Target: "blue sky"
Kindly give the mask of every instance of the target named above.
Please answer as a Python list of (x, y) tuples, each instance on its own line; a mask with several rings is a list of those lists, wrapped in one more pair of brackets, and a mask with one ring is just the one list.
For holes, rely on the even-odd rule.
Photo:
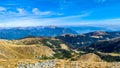
[(56, 25), (60, 26), (63, 25), (90, 25), (94, 26), (113, 25), (120, 25), (120, 0), (0, 0), (0, 27), (10, 27), (27, 26), (39, 26)]

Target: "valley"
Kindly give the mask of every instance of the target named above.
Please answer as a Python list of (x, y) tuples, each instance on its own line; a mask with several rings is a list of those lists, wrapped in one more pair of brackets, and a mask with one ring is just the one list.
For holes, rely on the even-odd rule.
[[(120, 60), (119, 46), (120, 38), (120, 32), (118, 31), (111, 32), (99, 31), (94, 31), (96, 32), (92, 32), (81, 34), (72, 34), (68, 33), (66, 34), (64, 33), (60, 35), (56, 36), (40, 36), (42, 35), (36, 36), (38, 35), (32, 36), (28, 36), (24, 37), (24, 36), (17, 39), (15, 39), (14, 35), (12, 36), (8, 39), (7, 38), (5, 39), (1, 38), (0, 41), (0, 68), (120, 68), (119, 64)], [(54, 29), (56, 30), (56, 26)], [(73, 32), (77, 33), (74, 31), (73, 31)], [(18, 34), (17, 36), (19, 36)], [(53, 28), (52, 29), (53, 31)], [(7, 33), (6, 34), (7, 36)]]

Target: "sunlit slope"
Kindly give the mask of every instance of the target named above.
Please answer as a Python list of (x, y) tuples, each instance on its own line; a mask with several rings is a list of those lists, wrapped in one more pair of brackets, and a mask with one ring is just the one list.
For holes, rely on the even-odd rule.
[(102, 59), (97, 55), (93, 53), (88, 53), (90, 54), (85, 54), (81, 56), (80, 57), (78, 60), (81, 61), (94, 62), (102, 62)]
[(0, 59), (35, 59), (37, 55), (38, 56), (52, 56), (54, 53), (50, 48), (46, 46), (42, 46), (30, 45), (21, 45), (13, 44), (8, 41), (2, 40), (0, 40)]

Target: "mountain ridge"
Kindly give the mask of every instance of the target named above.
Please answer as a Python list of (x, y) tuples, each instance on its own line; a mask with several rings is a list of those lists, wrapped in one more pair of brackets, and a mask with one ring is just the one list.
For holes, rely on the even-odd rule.
[(0, 38), (3, 39), (11, 39), (9, 40), (14, 39), (18, 39), (23, 38), (27, 36), (34, 36), (38, 37), (39, 36), (43, 36), (44, 38), (44, 36), (48, 37), (57, 36), (63, 34), (69, 34), (67, 33), (72, 34), (76, 34), (78, 33), (68, 28), (65, 28), (53, 26), (44, 26), (46, 27), (40, 26), (36, 26), (38, 27), (19, 27), (5, 28), (1, 28), (0, 31)]

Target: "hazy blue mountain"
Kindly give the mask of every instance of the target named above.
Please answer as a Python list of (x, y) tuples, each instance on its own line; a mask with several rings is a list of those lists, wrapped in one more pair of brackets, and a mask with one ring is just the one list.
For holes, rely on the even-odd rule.
[(63, 26), (66, 28), (72, 29), (72, 30), (76, 31), (76, 32), (81, 34), (84, 33), (92, 32), (97, 31), (116, 31), (114, 28), (114, 30), (106, 27), (102, 27), (92, 26)]
[(63, 34), (78, 34), (76, 32), (68, 28), (57, 27), (53, 26), (40, 26), (36, 27), (21, 27), (7, 28), (0, 28), (0, 38), (3, 39), (17, 39), (22, 38), (28, 36), (37, 36), (35, 37), (40, 36), (48, 36), (46, 37), (51, 36), (52, 37), (53, 36), (57, 36)]

